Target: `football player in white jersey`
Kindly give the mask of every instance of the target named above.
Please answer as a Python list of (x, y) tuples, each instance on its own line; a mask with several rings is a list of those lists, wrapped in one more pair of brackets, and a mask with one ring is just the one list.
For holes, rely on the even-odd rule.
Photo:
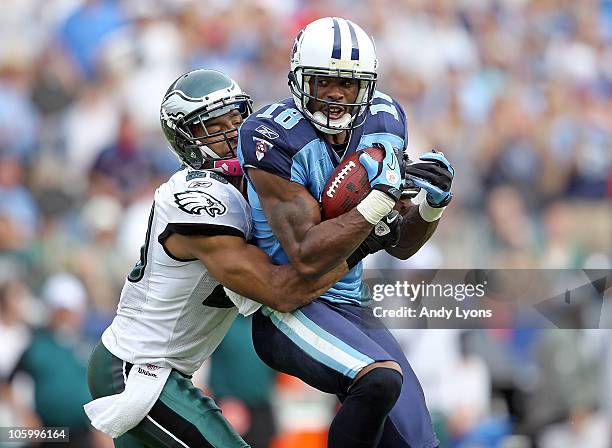
[(239, 311), (246, 315), (255, 311), (261, 303), (281, 311), (290, 311), (318, 297), (349, 270), (345, 262), (317, 280), (305, 280), (289, 265), (274, 265), (263, 251), (248, 243), (252, 230), (250, 207), (238, 188), (243, 176), (235, 155), (238, 127), (251, 111), (251, 100), (232, 79), (215, 70), (194, 70), (180, 77), (169, 87), (161, 106), (161, 125), (170, 146), (184, 164), (183, 168), (157, 189), (148, 224), (146, 239), (138, 262), (128, 276), (122, 291), (116, 316), (92, 354), (88, 370), (89, 388), (95, 400), (85, 406), (94, 426), (114, 436), (116, 447), (212, 447), (235, 448), (248, 446), (224, 419), (215, 403), (192, 384), (191, 376), (220, 343)]

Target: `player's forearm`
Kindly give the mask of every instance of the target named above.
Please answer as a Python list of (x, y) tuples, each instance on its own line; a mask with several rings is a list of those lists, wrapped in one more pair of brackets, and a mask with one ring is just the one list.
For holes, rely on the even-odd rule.
[(412, 204), (400, 211), (404, 219), (401, 231), (400, 242), (394, 247), (386, 250), (388, 253), (397, 258), (405, 260), (415, 254), (431, 237), (438, 226), (439, 220), (428, 222), (424, 220), (421, 216), (417, 205)]
[(242, 295), (281, 312), (290, 312), (311, 302), (319, 297), (349, 271), (345, 262), (342, 263), (318, 278), (306, 279), (299, 274), (291, 265), (261, 265), (249, 273), (245, 269), (240, 273), (236, 272), (232, 279), (226, 279), (226, 286)]
[(265, 298), (271, 302), (267, 305), (281, 312), (288, 312), (308, 304), (319, 297), (348, 272), (348, 267), (344, 261), (327, 273), (317, 278), (310, 279), (306, 279), (301, 275), (290, 265), (277, 266), (277, 273), (271, 277), (273, 279), (269, 288), (272, 296)]
[(250, 170), (249, 172), (257, 189), (265, 216), (274, 234), (280, 243), (291, 264), (304, 279), (315, 278), (328, 272), (347, 258), (367, 236), (373, 227), (356, 208), (333, 219), (321, 222), (320, 203), (302, 186), (285, 180), (260, 170)]
[(287, 252), (291, 263), (304, 278), (315, 278), (328, 272), (343, 261), (356, 249), (372, 230), (372, 224), (368, 223), (358, 211), (354, 209), (334, 219), (321, 222), (309, 228), (298, 242), (296, 239)]
[(343, 261), (328, 273), (318, 278), (308, 279), (303, 278), (291, 265), (275, 265), (261, 249), (245, 243), (242, 239), (236, 237), (218, 236), (212, 237), (191, 239), (195, 244), (200, 243), (199, 250), (196, 255), (209, 270), (216, 280), (229, 289), (239, 294), (282, 312), (287, 312), (304, 305), (310, 302), (318, 297), (340, 279), (348, 270), (347, 264)]

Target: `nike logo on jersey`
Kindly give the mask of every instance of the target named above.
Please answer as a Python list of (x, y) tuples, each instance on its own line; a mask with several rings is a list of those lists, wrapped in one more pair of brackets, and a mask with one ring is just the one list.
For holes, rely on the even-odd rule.
[(179, 208), (187, 213), (195, 215), (201, 215), (206, 212), (212, 218), (223, 215), (227, 212), (227, 208), (225, 204), (210, 194), (197, 190), (174, 193), (175, 201)]

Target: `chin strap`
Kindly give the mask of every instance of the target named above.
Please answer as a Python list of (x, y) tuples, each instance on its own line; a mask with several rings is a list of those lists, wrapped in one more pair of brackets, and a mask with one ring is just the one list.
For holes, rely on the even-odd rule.
[(327, 116), (321, 112), (318, 111), (313, 114), (314, 122), (313, 124), (322, 132), (332, 135), (340, 133), (347, 129), (336, 129), (335, 127), (343, 128), (347, 128), (350, 124), (353, 118), (350, 113), (346, 113), (338, 119), (334, 120), (329, 120), (329, 127), (327, 127)]
[(229, 176), (243, 176), (243, 171), (238, 161), (235, 157), (234, 159), (225, 159), (217, 160), (213, 162), (213, 169), (219, 172), (224, 175)]

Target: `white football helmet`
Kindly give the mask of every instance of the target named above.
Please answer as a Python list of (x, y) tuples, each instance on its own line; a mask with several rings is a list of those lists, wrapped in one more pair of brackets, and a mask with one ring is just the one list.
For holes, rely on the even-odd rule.
[[(311, 121), (316, 128), (325, 133), (336, 134), (362, 125), (365, 119), (365, 113), (371, 103), (374, 94), (377, 76), (376, 70), (378, 64), (373, 41), (362, 28), (350, 21), (342, 18), (326, 17), (317, 20), (309, 24), (300, 31), (294, 43), (291, 56), (291, 69), (289, 73), (289, 86), (296, 105), (303, 115)], [(355, 79), (360, 81), (358, 94), (354, 103), (338, 103), (317, 97), (316, 87), (319, 76)], [(307, 103), (312, 100), (320, 101), (329, 107), (335, 105), (341, 105), (351, 110), (338, 119), (330, 120), (329, 115), (318, 111), (313, 114), (307, 107)], [(311, 92), (309, 81), (315, 76), (315, 91)]]

